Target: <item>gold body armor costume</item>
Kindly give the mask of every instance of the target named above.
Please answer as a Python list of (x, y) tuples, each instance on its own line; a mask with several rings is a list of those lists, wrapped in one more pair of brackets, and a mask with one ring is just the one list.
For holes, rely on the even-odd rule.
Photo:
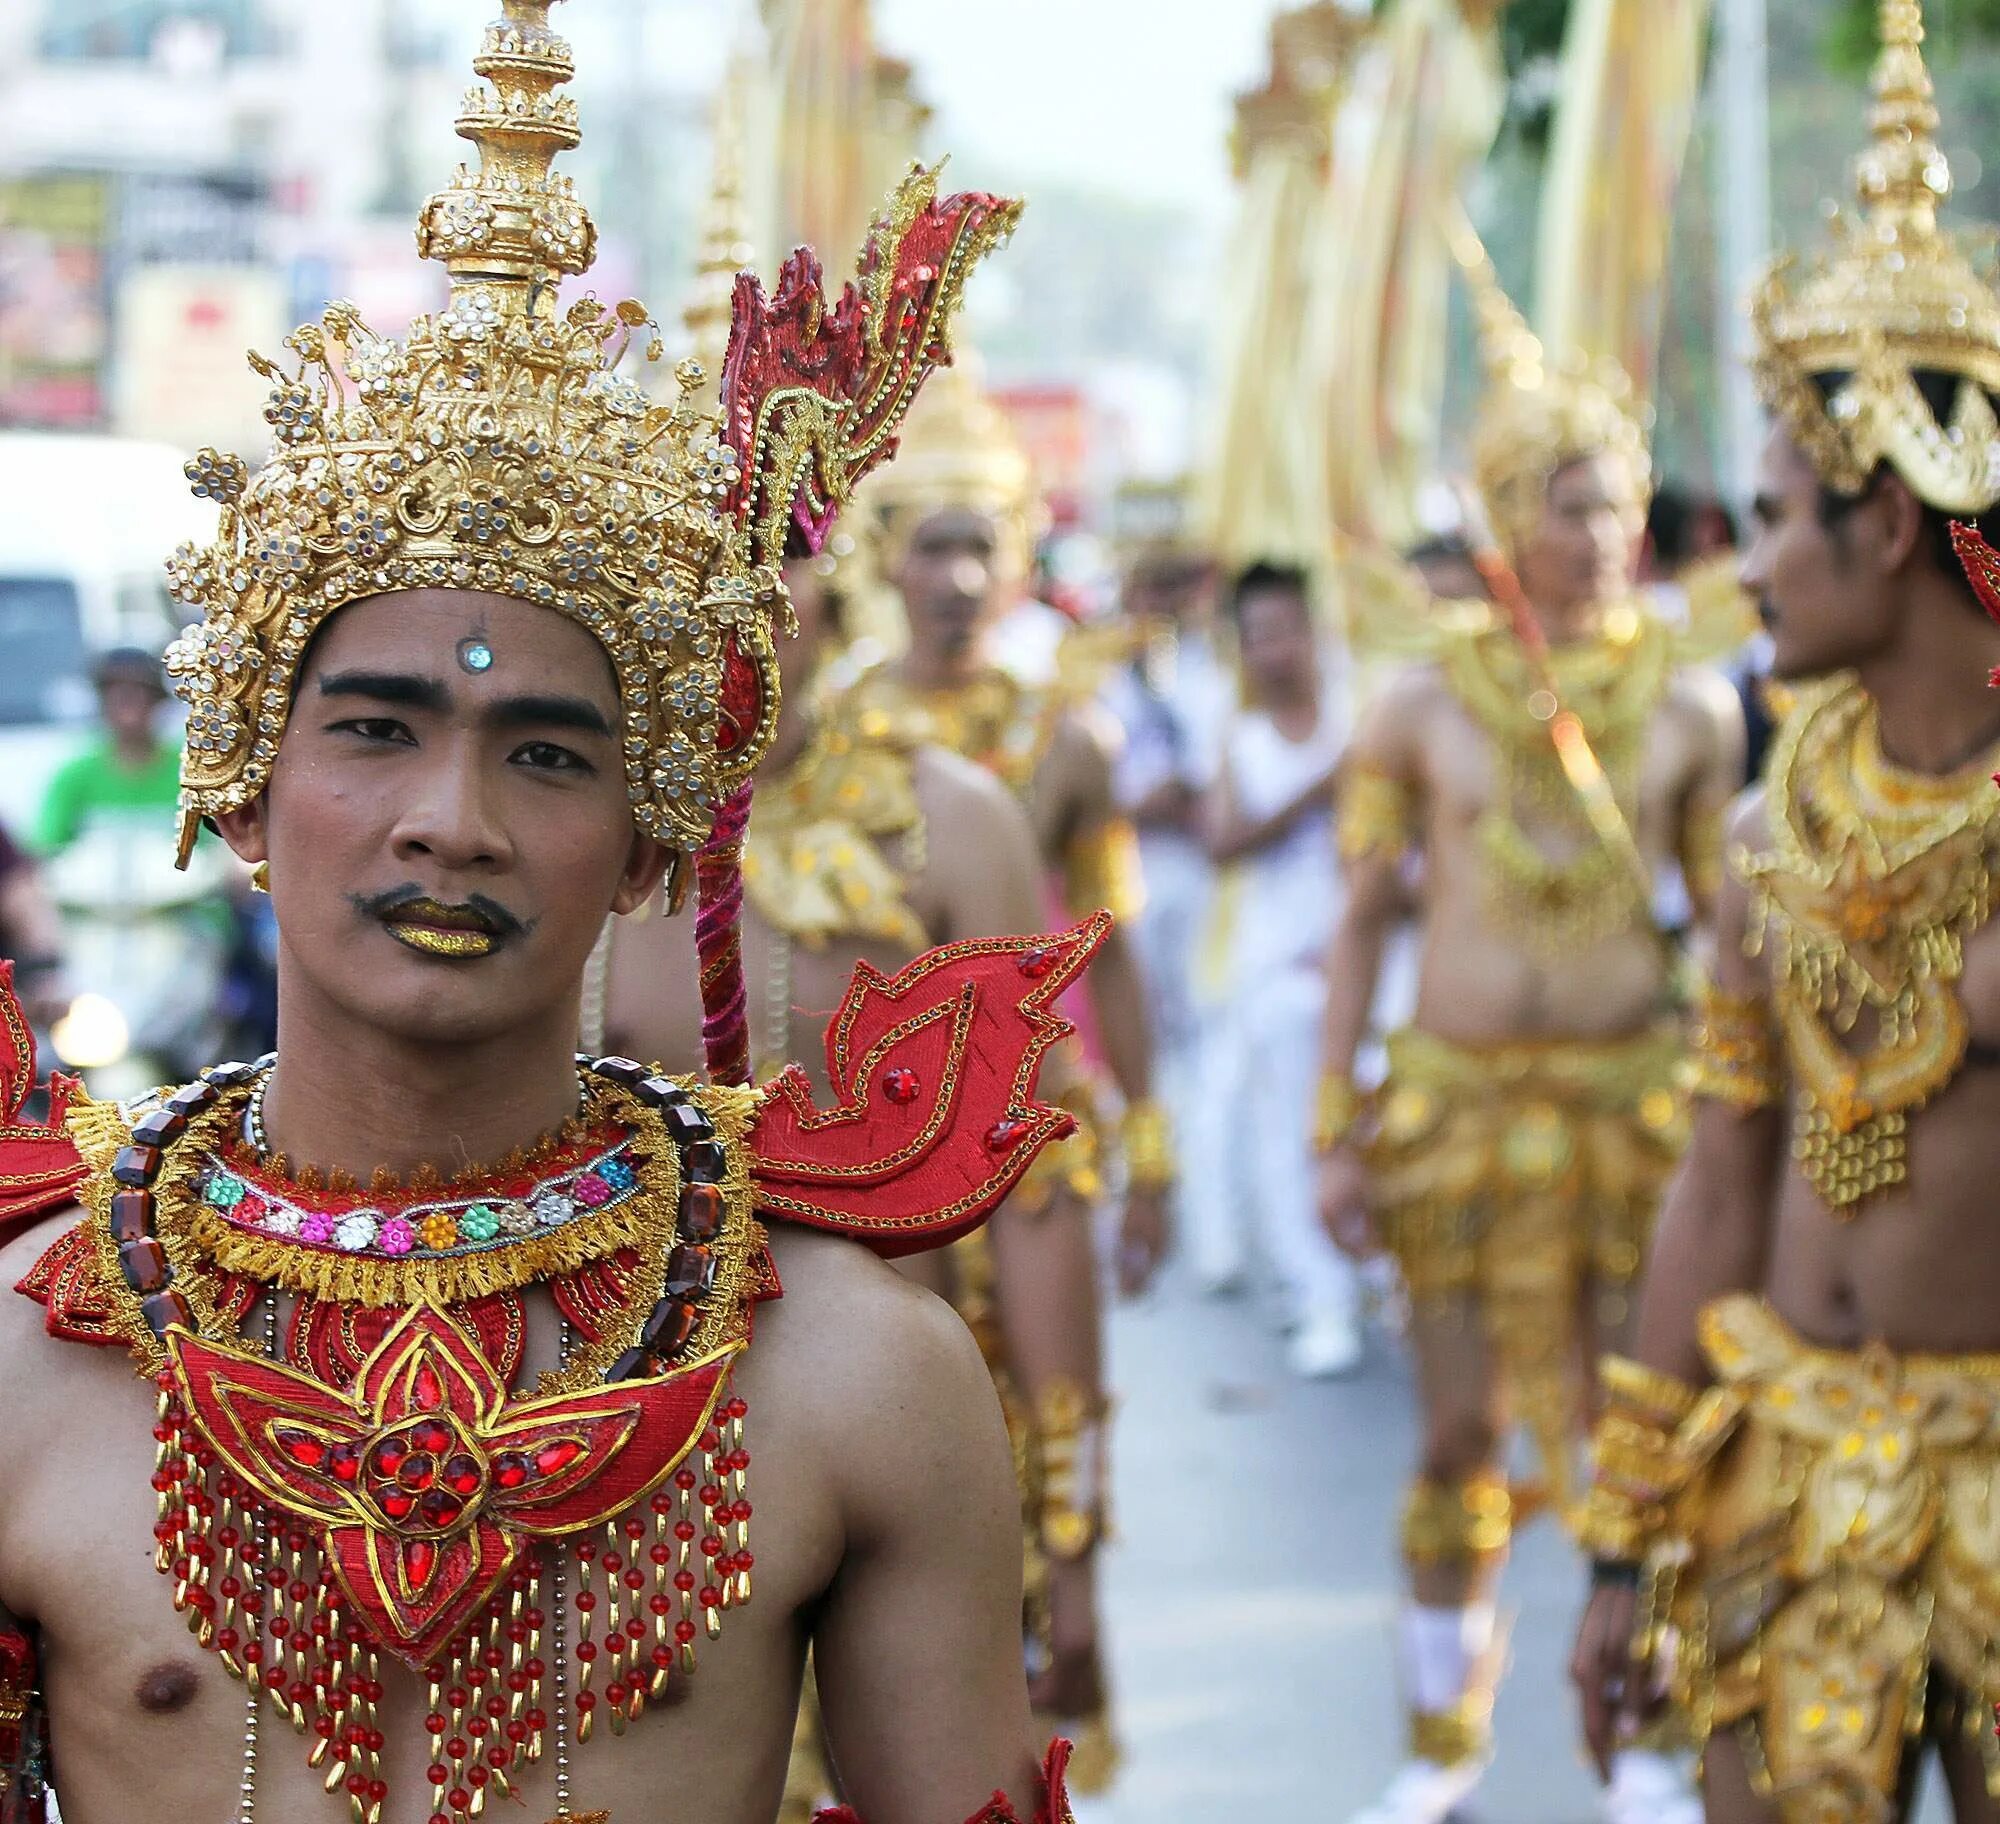
[(1818, 1349), (1801, 1341), (1758, 1298), (1733, 1294), (1704, 1311), (1700, 1335), (1717, 1383), (1675, 1440), (1687, 1486), (1668, 1500), (1666, 1534), (1653, 1559), (1651, 1630), (1672, 1630), (1672, 1684), (1677, 1706), (1701, 1734), (1737, 1730), (1753, 1777), (1776, 1797), (1784, 1824), (1883, 1824), (1894, 1815), (1910, 1746), (1945, 1703), (1984, 1749), (1991, 1788), (2000, 1793), (2000, 1759), (1992, 1723), (2000, 1676), (2000, 1355), (1950, 1356)]
[(1614, 1041), (1463, 1046), (1411, 1029), (1392, 1036), (1369, 1161), (1376, 1206), (1414, 1302), (1436, 1307), (1467, 1299), (1491, 1337), (1502, 1369), (1543, 1458), (1550, 1493), (1565, 1514), (1575, 1495), (1572, 1463), (1584, 1421), (1577, 1323), (1587, 1292), (1594, 1290), (1606, 1323), (1622, 1320), (1661, 1193), (1686, 1138), (1681, 1038), (1674, 1028)]

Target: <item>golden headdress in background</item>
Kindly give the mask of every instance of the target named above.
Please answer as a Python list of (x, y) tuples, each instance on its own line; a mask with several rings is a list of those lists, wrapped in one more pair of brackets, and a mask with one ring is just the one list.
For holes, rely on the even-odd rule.
[[(1838, 219), (1834, 247), (1801, 268), (1794, 254), (1777, 258), (1752, 297), (1756, 377), (1765, 400), (1830, 489), (1858, 493), (1885, 460), (1924, 501), (1947, 514), (1977, 514), (2000, 500), (2000, 427), (1987, 394), (2000, 389), (2000, 299), (1959, 238), (1939, 228), (1936, 210), (1952, 189), (1949, 166), (1934, 137), (1939, 119), (1922, 53), (1923, 21), (1918, 0), (1882, 0), (1869, 144), (1853, 165), (1861, 214)], [(1948, 422), (1941, 424), (1915, 383), (1920, 372), (1959, 379)]]
[(182, 548), (168, 564), (172, 593), (202, 618), (169, 649), (168, 666), (190, 710), (182, 775), (183, 854), (204, 817), (249, 803), (269, 780), (303, 651), (329, 613), (359, 598), (417, 586), (489, 590), (557, 608), (597, 636), (618, 674), (629, 799), (642, 830), (680, 848), (705, 840), (717, 805), (749, 776), (775, 725), (777, 686), (771, 630), (785, 599), (776, 566), (793, 517), (821, 532), (861, 475), (893, 448), (894, 432), (925, 374), (950, 356), (945, 330), (971, 266), (1010, 230), (1019, 206), (979, 195), (938, 199), (934, 173), (912, 172), (871, 237), (859, 284), (829, 303), (810, 255), (794, 256), (770, 300), (749, 276), (738, 280), (721, 419), (692, 404), (699, 368), (683, 366), (677, 403), (661, 406), (617, 367), (636, 340), (648, 362), (661, 351), (644, 306), (585, 298), (559, 310), (558, 282), (590, 267), (596, 229), (553, 159), (580, 139), (575, 102), (554, 92), (574, 74), (569, 45), (548, 27), (551, 0), (504, 0), (504, 16), (486, 29), (456, 129), (481, 155), (423, 207), (417, 244), (451, 274), (449, 306), (415, 321), (402, 341), (375, 335), (344, 302), (286, 339), (296, 370), (251, 357), (273, 388), (266, 410), (276, 448), (254, 477), (240, 458), (205, 449), (187, 467), (196, 492), (222, 507), (216, 541)]
[(1494, 532), (1510, 556), (1517, 554), (1542, 517), (1550, 478), (1568, 463), (1599, 456), (1613, 457), (1626, 475), (1633, 509), (1642, 512), (1650, 491), (1650, 461), (1646, 430), (1627, 379), (1615, 362), (1553, 361), (1501, 286), (1491, 261), (1469, 221), (1458, 211), (1449, 224), (1453, 250), (1472, 292), (1486, 383), (1473, 431), (1473, 477)]
[(1015, 580), (1026, 578), (1045, 525), (1045, 510), (1030, 456), (1003, 410), (985, 390), (980, 365), (968, 350), (950, 370), (937, 375), (904, 424), (894, 464), (877, 473), (859, 495), (863, 522), (877, 544), (880, 566), (886, 573), (911, 531), (925, 519), (947, 508), (966, 508), (992, 518), (999, 532), (1002, 569)]

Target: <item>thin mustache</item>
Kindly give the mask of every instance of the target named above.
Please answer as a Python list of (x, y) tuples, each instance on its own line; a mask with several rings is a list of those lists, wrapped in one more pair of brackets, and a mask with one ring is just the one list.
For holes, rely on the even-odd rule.
[(499, 903), (482, 894), (473, 894), (459, 902), (444, 902), (427, 893), (411, 882), (371, 895), (350, 895), (350, 902), (361, 915), (381, 919), (397, 911), (437, 912), (462, 922), (468, 914), (481, 921), (496, 936), (525, 936), (532, 928), (532, 921), (522, 920)]

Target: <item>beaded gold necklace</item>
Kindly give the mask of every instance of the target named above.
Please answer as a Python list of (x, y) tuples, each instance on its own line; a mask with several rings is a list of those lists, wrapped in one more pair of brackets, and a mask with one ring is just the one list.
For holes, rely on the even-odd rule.
[[(1555, 706), (1537, 703), (1538, 684), (1512, 632), (1486, 621), (1446, 643), (1441, 657), (1447, 685), (1493, 744), (1498, 777), (1494, 801), (1477, 822), (1488, 914), (1503, 930), (1545, 956), (1561, 956), (1629, 928), (1645, 909), (1627, 862), (1596, 835), (1551, 743), (1548, 720)], [(1646, 730), (1664, 694), (1672, 664), (1672, 635), (1658, 617), (1631, 603), (1608, 609), (1593, 636), (1551, 648), (1550, 660), (1561, 705), (1577, 714), (1629, 824), (1635, 821), (1638, 777)]]
[(883, 666), (859, 678), (854, 687), (859, 710), (878, 709), (905, 716), (913, 711), (924, 716), (927, 737), (988, 770), (1024, 801), (1059, 726), (1066, 697), (1035, 689), (999, 667), (986, 668), (963, 684), (933, 689), (914, 688)]
[(1882, 756), (1875, 704), (1850, 675), (1802, 689), (1771, 756), (1770, 851), (1735, 858), (1753, 893), (1750, 953), (1772, 955), (1776, 1008), (1796, 1086), (1794, 1154), (1807, 1178), (1836, 1214), (1850, 1215), (1862, 1199), (1906, 1178), (1906, 1118), (1950, 1082), (1965, 1055), (1969, 1025), (1954, 987), (1963, 972), (1963, 940), (1987, 919), (1992, 905), (1991, 871), (2000, 842), (2000, 797), (1991, 780), (2000, 749), (1951, 774), (1935, 778), (1894, 767)]

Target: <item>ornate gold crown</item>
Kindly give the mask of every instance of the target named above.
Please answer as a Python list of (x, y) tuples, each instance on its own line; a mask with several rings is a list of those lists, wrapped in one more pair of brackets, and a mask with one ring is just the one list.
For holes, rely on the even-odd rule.
[(896, 463), (873, 477), (862, 494), (868, 525), (882, 545), (884, 560), (921, 520), (946, 508), (963, 507), (992, 517), (1000, 531), (1003, 560), (1012, 575), (1026, 576), (1044, 525), (1044, 507), (1029, 454), (1004, 413), (985, 390), (977, 361), (969, 355), (935, 380), (911, 414), (901, 436)]
[(254, 478), (240, 458), (204, 449), (187, 467), (194, 491), (222, 508), (215, 542), (182, 548), (168, 564), (171, 592), (202, 618), (169, 649), (168, 666), (190, 710), (183, 767), (183, 857), (202, 818), (250, 802), (269, 780), (301, 655), (328, 614), (354, 599), (417, 586), (490, 590), (559, 609), (600, 639), (618, 674), (629, 797), (645, 832), (682, 848), (705, 839), (717, 804), (748, 777), (774, 730), (778, 691), (771, 631), (786, 602), (776, 567), (794, 513), (818, 536), (863, 473), (894, 450), (894, 432), (926, 373), (950, 356), (945, 330), (972, 264), (1010, 231), (1019, 205), (973, 194), (939, 200), (934, 173), (913, 169), (870, 238), (859, 283), (829, 305), (810, 254), (794, 255), (770, 300), (749, 274), (738, 279), (719, 419), (692, 404), (701, 367), (683, 363), (676, 402), (662, 406), (617, 369), (636, 341), (647, 363), (662, 353), (644, 306), (585, 298), (559, 311), (557, 283), (591, 265), (596, 230), (553, 158), (580, 138), (574, 102), (553, 92), (574, 74), (570, 48), (547, 24), (552, 0), (504, 0), (504, 17), (487, 28), (457, 128), (481, 155), (423, 208), (417, 243), (450, 272), (450, 303), (396, 340), (373, 334), (344, 302), (286, 339), (296, 371), (251, 356), (274, 386), (266, 410), (276, 448)]
[(1568, 463), (1596, 456), (1613, 457), (1627, 473), (1632, 503), (1642, 509), (1650, 490), (1650, 461), (1646, 429), (1628, 377), (1614, 360), (1553, 362), (1501, 286), (1493, 265), (1471, 224), (1460, 214), (1449, 224), (1453, 248), (1472, 294), (1487, 385), (1475, 421), (1472, 453), (1474, 481), (1495, 533), (1510, 554), (1516, 554), (1542, 517), (1549, 479)]
[[(1853, 165), (1861, 215), (1837, 219), (1834, 247), (1802, 268), (1794, 254), (1776, 259), (1753, 294), (1750, 308), (1758, 342), (1754, 366), (1762, 396), (1827, 486), (1847, 494), (1861, 491), (1882, 461), (1888, 461), (1922, 500), (1947, 513), (1976, 514), (2000, 500), (2000, 427), (1987, 393), (2000, 388), (2000, 297), (1961, 239), (1940, 229), (1936, 211), (1952, 190), (1949, 166), (1934, 137), (1939, 118), (1921, 48), (1925, 30), (1918, 0), (1882, 0), (1869, 144)], [(1915, 382), (1920, 372), (1959, 379), (1948, 422), (1941, 424)]]

